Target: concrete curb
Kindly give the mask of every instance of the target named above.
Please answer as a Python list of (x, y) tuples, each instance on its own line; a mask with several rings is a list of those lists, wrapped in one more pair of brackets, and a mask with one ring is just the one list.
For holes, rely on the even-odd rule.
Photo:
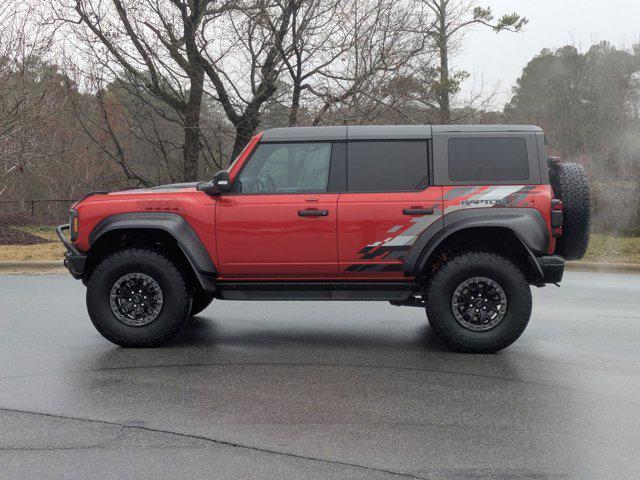
[(10, 274), (27, 273), (32, 274), (55, 273), (63, 273), (67, 271), (61, 260), (59, 261), (0, 261), (0, 274)]
[[(62, 261), (0, 261), (0, 274), (27, 273), (35, 274), (50, 273), (64, 273), (67, 271)], [(606, 272), (609, 273), (633, 273), (640, 274), (640, 264), (618, 263), (572, 261), (566, 263), (566, 269), (572, 271)]]
[(566, 269), (572, 271), (604, 272), (605, 273), (631, 273), (640, 274), (640, 264), (621, 263), (599, 262), (573, 261), (566, 263)]

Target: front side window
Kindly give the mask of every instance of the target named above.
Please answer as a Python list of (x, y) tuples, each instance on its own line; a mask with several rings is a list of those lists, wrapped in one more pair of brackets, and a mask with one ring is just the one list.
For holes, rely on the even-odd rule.
[(327, 191), (331, 154), (331, 143), (284, 143), (282, 144), (262, 144), (258, 146), (245, 167), (240, 173), (234, 185), (234, 191), (246, 194), (281, 193), (319, 193)]
[(349, 192), (394, 192), (422, 190), (427, 187), (428, 157), (426, 141), (355, 141), (348, 143), (347, 152), (347, 188)]

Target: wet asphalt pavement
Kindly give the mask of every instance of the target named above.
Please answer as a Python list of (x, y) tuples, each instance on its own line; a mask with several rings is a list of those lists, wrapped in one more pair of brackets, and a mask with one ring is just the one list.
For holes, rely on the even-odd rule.
[(562, 288), (534, 289), (534, 314), (526, 333), (511, 347), (496, 355), (466, 355), (448, 352), (434, 336), (421, 309), (376, 303), (310, 303), (214, 302), (167, 347), (143, 350), (117, 348), (101, 338), (89, 322), (84, 303), (84, 286), (65, 275), (0, 276), (0, 478), (92, 478), (347, 479), (410, 478), (439, 479), (574, 479), (636, 479), (640, 477), (640, 276), (568, 272)]

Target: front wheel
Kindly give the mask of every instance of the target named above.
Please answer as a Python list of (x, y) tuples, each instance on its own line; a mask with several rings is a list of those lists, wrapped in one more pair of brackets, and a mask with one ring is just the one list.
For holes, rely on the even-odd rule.
[(453, 257), (445, 262), (432, 277), (426, 290), (426, 310), (428, 319), (435, 332), (448, 346), (458, 351), (472, 353), (489, 353), (498, 351), (512, 344), (524, 331), (531, 315), (532, 301), (530, 287), (522, 271), (508, 259), (498, 254), (486, 252), (467, 252)]
[(148, 347), (158, 345), (175, 335), (188, 317), (191, 305), (191, 296), (180, 270), (166, 257), (154, 251), (131, 248), (114, 253), (101, 261), (93, 272), (87, 284), (87, 305), (90, 318), (97, 330), (109, 341), (124, 347)]

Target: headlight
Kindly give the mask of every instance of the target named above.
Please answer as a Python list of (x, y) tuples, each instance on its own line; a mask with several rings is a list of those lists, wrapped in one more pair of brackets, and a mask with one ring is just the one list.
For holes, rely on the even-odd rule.
[(72, 209), (71, 211), (70, 209), (70, 217), (69, 221), (70, 229), (70, 238), (71, 242), (75, 242), (77, 240), (78, 236), (78, 213), (76, 210)]

